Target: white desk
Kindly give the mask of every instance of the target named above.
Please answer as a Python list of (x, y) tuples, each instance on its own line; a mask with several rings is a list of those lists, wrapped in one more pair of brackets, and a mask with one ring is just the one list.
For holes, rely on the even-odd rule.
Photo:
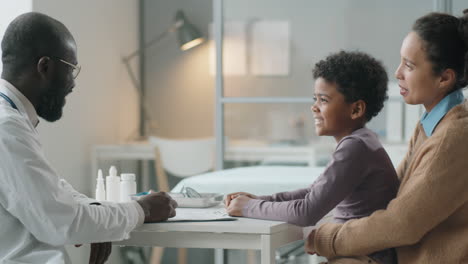
[[(143, 175), (149, 175), (148, 174), (148, 161), (154, 160), (154, 148), (147, 142), (136, 142), (134, 143), (123, 144), (105, 145), (99, 145), (93, 146), (91, 156), (91, 176), (95, 179), (97, 172), (99, 168), (99, 162), (107, 160), (129, 160), (142, 161), (145, 163), (143, 167)], [(146, 176), (143, 179), (143, 185), (145, 188), (150, 185), (148, 184), (149, 178)], [(95, 184), (95, 180), (90, 182), (92, 183), (91, 190), (94, 190)]]
[[(333, 150), (334, 146), (332, 145), (326, 147), (302, 146), (273, 146), (257, 141), (231, 141), (227, 146), (225, 156), (225, 160), (230, 161), (245, 161), (249, 162), (258, 161), (274, 161), (303, 163), (307, 163), (311, 166), (315, 166), (322, 156), (329, 157)], [(97, 145), (92, 148), (92, 170), (91, 175), (97, 175), (99, 161), (106, 160), (141, 160), (145, 162), (150, 160), (154, 160), (154, 147), (147, 142), (137, 142), (133, 143), (106, 145)], [(407, 150), (407, 146), (403, 144), (385, 144), (384, 147), (387, 151), (395, 166), (398, 165)]]
[[(306, 163), (312, 161), (314, 157), (314, 150), (312, 146), (295, 146), (281, 145), (277, 146), (269, 145), (263, 142), (255, 141), (233, 141), (227, 145), (225, 156), (225, 160), (232, 161), (251, 161), (274, 160), (285, 161), (302, 162)], [(96, 162), (100, 160), (154, 160), (154, 147), (149, 143), (145, 141), (141, 142), (137, 142), (121, 144), (103, 145), (95, 145), (92, 150), (93, 162)], [(96, 164), (93, 164), (93, 174), (96, 173)]]
[(172, 247), (185, 248), (204, 248), (227, 249), (252, 249), (261, 251), (261, 264), (271, 264), (275, 263), (275, 249), (295, 241), (304, 239), (302, 229), (303, 228), (282, 222), (261, 220), (245, 218), (240, 218), (236, 221), (200, 222), (166, 223), (146, 224), (132, 231), (130, 239), (114, 243), (117, 245)]
[[(292, 242), (303, 239), (302, 228), (282, 222), (243, 218), (239, 218), (237, 221), (227, 222), (196, 222), (145, 224), (131, 233), (131, 238), (117, 244), (126, 245), (174, 247), (189, 248), (242, 249), (252, 249), (261, 250), (262, 264), (269, 263), (274, 263), (274, 255), (275, 249)], [(323, 170), (323, 168), (310, 167), (268, 166), (257, 166), (217, 171), (183, 179), (172, 191), (180, 191), (181, 186), (190, 186), (201, 192), (213, 192), (226, 193), (236, 191), (245, 191), (260, 195), (266, 195), (281, 191), (285, 191), (303, 188), (313, 183)], [(222, 263), (222, 257), (216, 257), (216, 263)], [(223, 256), (219, 249), (214, 255)]]
[(298, 163), (307, 163), (312, 166), (315, 165), (315, 150), (313, 145), (306, 145), (302, 146), (292, 145), (274, 145), (264, 141), (248, 140), (230, 140), (227, 145), (224, 159), (228, 161), (248, 161), (252, 162), (261, 161), (274, 161)]
[[(233, 141), (226, 147), (225, 160), (230, 161), (245, 161), (249, 162), (260, 161), (275, 161), (305, 163), (314, 164), (315, 157), (314, 152), (314, 148), (310, 146), (273, 146), (257, 141)], [(148, 142), (135, 142), (131, 143), (106, 145), (97, 145), (92, 148), (91, 174), (94, 178), (97, 173), (99, 162), (107, 160), (140, 160), (146, 163), (151, 160), (154, 160), (154, 147)], [(143, 185), (147, 185), (147, 177), (144, 177)], [(147, 170), (147, 164), (142, 167)], [(90, 189), (95, 189), (94, 186)], [(148, 173), (143, 172), (144, 175)]]

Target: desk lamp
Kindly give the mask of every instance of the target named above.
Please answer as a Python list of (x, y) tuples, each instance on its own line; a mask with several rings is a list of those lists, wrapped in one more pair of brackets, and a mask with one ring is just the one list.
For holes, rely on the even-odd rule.
[[(194, 25), (189, 22), (182, 11), (178, 10), (176, 13), (174, 23), (169, 28), (146, 43), (139, 49), (122, 58), (124, 64), (134, 87), (136, 89), (141, 106), (140, 115), (140, 120), (148, 125), (149, 132), (154, 132), (156, 126), (149, 113), (147, 105), (142, 96), (142, 88), (141, 84), (136, 77), (130, 65), (130, 61), (135, 57), (143, 55), (144, 51), (158, 43), (171, 33), (177, 32), (178, 36), (178, 42), (180, 49), (184, 51), (194, 47), (200, 44), (204, 41), (204, 38)], [(130, 137), (130, 139), (141, 138), (133, 133)], [(144, 131), (140, 131), (138, 134), (143, 133), (145, 135)]]

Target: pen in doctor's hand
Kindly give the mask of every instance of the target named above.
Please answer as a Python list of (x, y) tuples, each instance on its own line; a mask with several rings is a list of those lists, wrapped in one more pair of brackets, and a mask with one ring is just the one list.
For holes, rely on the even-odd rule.
[(149, 191), (143, 192), (141, 192), (134, 195), (136, 196), (142, 196), (147, 195), (154, 192), (155, 191), (150, 190)]

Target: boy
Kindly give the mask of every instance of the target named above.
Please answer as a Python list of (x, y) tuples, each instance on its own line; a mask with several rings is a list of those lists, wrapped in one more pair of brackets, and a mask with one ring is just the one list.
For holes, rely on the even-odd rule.
[[(396, 196), (399, 182), (394, 168), (389, 157), (374, 133), (364, 125), (380, 112), (386, 99), (388, 78), (385, 70), (381, 63), (365, 53), (343, 51), (331, 55), (316, 64), (313, 73), (315, 81), (314, 104), (311, 108), (315, 121), (316, 132), (320, 136), (333, 136), (338, 144), (330, 161), (322, 174), (310, 187), (293, 191), (258, 197), (252, 194), (240, 192), (228, 194), (225, 202), (229, 215), (283, 221), (302, 226), (309, 226), (313, 225), (335, 207), (334, 218), (338, 223), (369, 215), (376, 210), (385, 209), (390, 200)], [(374, 253), (371, 257), (382, 263), (393, 263), (393, 250)]]

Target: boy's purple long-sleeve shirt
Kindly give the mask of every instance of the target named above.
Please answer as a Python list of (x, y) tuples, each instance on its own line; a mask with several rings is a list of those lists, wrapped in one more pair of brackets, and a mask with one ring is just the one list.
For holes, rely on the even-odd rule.
[(378, 139), (375, 133), (365, 127), (355, 131), (350, 135), (343, 138), (338, 144), (330, 161), (324, 171), (310, 187), (289, 192), (276, 193), (270, 196), (262, 196), (257, 199), (251, 199), (243, 209), (243, 215), (247, 217), (283, 221), (301, 226), (312, 226), (335, 207), (334, 216), (337, 221), (342, 222), (355, 218), (360, 218), (366, 216), (379, 209), (385, 209), (390, 200), (396, 196), (399, 183), (395, 170), (390, 159)]

